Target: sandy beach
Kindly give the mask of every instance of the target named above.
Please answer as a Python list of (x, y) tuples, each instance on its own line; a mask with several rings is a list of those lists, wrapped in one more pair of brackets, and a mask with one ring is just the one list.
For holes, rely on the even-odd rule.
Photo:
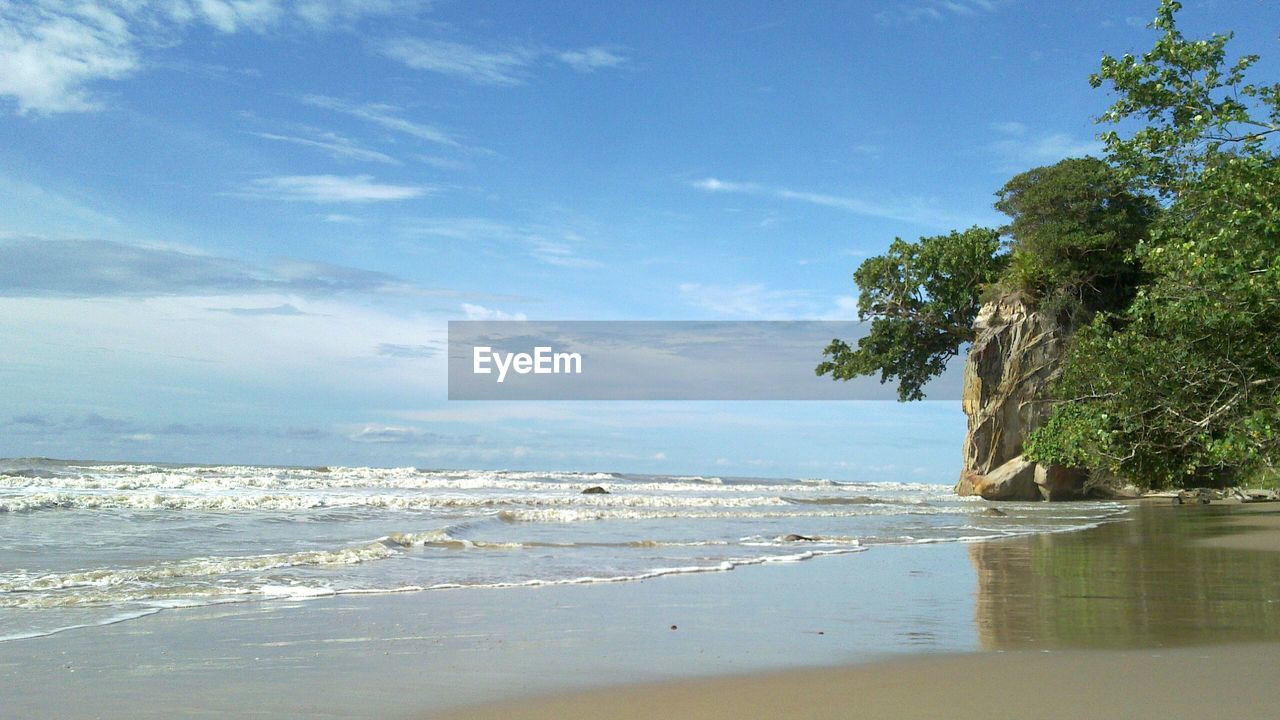
[(1009, 717), (1078, 718), (1093, 714), (1128, 718), (1275, 717), (1280, 695), (1274, 672), (1280, 660), (1277, 621), (1280, 611), (1280, 506), (1264, 505), (1174, 509), (1148, 502), (1135, 509), (1134, 520), (1080, 533), (1066, 541), (1053, 536), (973, 545), (970, 553), (979, 578), (975, 612), (984, 651), (960, 655), (930, 655), (861, 665), (632, 686), (466, 708), (441, 718), (608, 718), (614, 720), (654, 717), (740, 718), (976, 718)]
[(1280, 647), (1280, 553), (1258, 549), (1280, 546), (1280, 515), (1274, 506), (1169, 506), (1138, 504), (1126, 518), (1089, 530), (989, 542), (877, 547), (864, 553), (720, 573), (605, 585), (441, 592), (227, 605), (163, 613), (113, 626), (0, 645), (0, 682), (6, 689), (0, 717), (139, 718), (233, 714), (243, 717), (482, 717), (849, 717), (932, 717), (1001, 717), (1034, 712), (1041, 717), (1075, 717), (1104, 710), (1117, 716), (1193, 717), (1216, 711), (1236, 717), (1268, 717), (1278, 698), (1273, 676)]
[(896, 719), (1033, 717), (1065, 720), (1093, 716), (1135, 718), (1275, 718), (1280, 695), (1275, 678), (1280, 644), (1260, 644), (1131, 651), (1010, 652), (898, 662), (854, 668), (801, 671), (706, 681), (647, 685), (466, 709), (440, 717), (486, 719), (600, 718), (614, 720), (666, 717), (715, 719), (786, 718), (801, 720), (834, 720), (840, 718)]

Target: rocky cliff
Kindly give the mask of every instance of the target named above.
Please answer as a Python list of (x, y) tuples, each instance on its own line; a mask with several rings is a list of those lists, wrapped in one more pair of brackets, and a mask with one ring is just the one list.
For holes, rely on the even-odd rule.
[(1019, 296), (1009, 295), (983, 305), (975, 322), (976, 335), (965, 366), (962, 403), (969, 422), (964, 447), (964, 469), (954, 491), (961, 495), (978, 495), (989, 500), (1053, 500), (1078, 498), (1084, 496), (1086, 473), (1075, 469), (1034, 464), (1022, 456), (1022, 445), (1028, 434), (1040, 426), (1048, 416), (1047, 387), (1057, 373), (1070, 330), (1026, 304)]

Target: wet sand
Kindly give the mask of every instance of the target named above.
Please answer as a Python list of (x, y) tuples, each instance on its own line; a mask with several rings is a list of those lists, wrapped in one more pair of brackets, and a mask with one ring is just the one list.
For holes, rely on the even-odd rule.
[(573, 718), (636, 720), (651, 718), (837, 720), (906, 720), (1024, 718), (1075, 720), (1088, 717), (1140, 719), (1275, 718), (1280, 711), (1280, 686), (1276, 678), (1280, 645), (1265, 644), (1152, 651), (1090, 651), (986, 653), (963, 657), (896, 662), (857, 668), (796, 671), (757, 676), (639, 686), (469, 708), (441, 717), (478, 720), (551, 720)]
[(500, 590), (467, 590), (251, 603), (172, 611), (123, 623), (0, 645), (0, 718), (166, 718), (190, 716), (268, 718), (416, 718), (445, 711), (456, 717), (550, 717), (624, 717), (629, 708), (672, 717), (803, 717), (834, 709), (837, 717), (912, 716), (964, 717), (970, 705), (985, 718), (1019, 716), (1024, 705), (1043, 717), (1124, 716), (1104, 709), (1155, 697), (1162, 717), (1269, 717), (1239, 703), (1264, 702), (1274, 709), (1280, 635), (1280, 553), (1255, 549), (1280, 546), (1280, 514), (1275, 506), (1138, 506), (1124, 519), (1092, 530), (965, 545), (882, 546), (846, 556), (625, 584)]
[(1208, 717), (1275, 718), (1280, 710), (1280, 505), (1168, 507), (1145, 503), (1127, 521), (1080, 533), (972, 545), (970, 555), (979, 581), (974, 616), (984, 651), (962, 655), (927, 655), (872, 664), (639, 685), (472, 707), (437, 717), (487, 719), (597, 718), (615, 720), (661, 717), (716, 719), (953, 718), (1037, 717), (1042, 718), (1120, 717), (1200, 720)]

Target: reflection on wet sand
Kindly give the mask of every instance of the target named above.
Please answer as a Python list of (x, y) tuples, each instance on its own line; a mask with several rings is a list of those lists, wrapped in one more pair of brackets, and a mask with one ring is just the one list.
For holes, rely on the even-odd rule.
[(1173, 507), (1143, 502), (1126, 519), (1089, 531), (1048, 535), (972, 545), (969, 553), (977, 573), (976, 622), (983, 647), (989, 650), (1029, 648), (1102, 647), (1128, 648), (1280, 639), (1280, 552), (1227, 548), (1212, 540), (1249, 528), (1256, 538), (1274, 532), (1272, 547), (1280, 551), (1280, 514), (1274, 506), (1211, 506)]

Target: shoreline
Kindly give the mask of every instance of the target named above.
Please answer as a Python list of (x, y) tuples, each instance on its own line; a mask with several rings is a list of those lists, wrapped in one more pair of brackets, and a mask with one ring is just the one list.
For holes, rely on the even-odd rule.
[[(0, 684), (8, 688), (0, 717), (168, 718), (180, 714), (292, 717), (414, 717), (449, 712), (464, 718), (501, 704), (509, 715), (585, 694), (601, 698), (635, 689), (689, 685), (690, 697), (749, 678), (752, 684), (777, 675), (794, 684), (806, 678), (921, 662), (960, 662), (993, 655), (1112, 651), (1253, 641), (1280, 641), (1280, 579), (1280, 554), (1215, 546), (1226, 537), (1276, 528), (1280, 505), (1169, 507), (1158, 503), (1134, 503), (1120, 519), (1078, 532), (1051, 532), (985, 542), (874, 546), (873, 551), (727, 572), (676, 576), (631, 583), (283, 600), (194, 608), (76, 632), (0, 645)], [(611, 717), (603, 706), (579, 715)]]
[[(1272, 717), (1280, 703), (1280, 685), (1274, 681), (1274, 668), (1280, 664), (1280, 504), (1172, 508), (1138, 501), (1131, 510), (1135, 522), (1179, 538), (1170, 549), (1184, 555), (1199, 596), (1177, 592), (1178, 557), (1167, 553), (1144, 569), (1152, 575), (1164, 575), (1171, 606), (1153, 611), (1167, 622), (1146, 627), (1158, 631), (1109, 637), (1106, 626), (1082, 624), (1076, 637), (1057, 636), (1032, 622), (1022, 627), (1021, 636), (1000, 631), (1000, 624), (1026, 622), (998, 598), (1017, 597), (1030, 581), (1016, 570), (1047, 570), (1031, 550), (1052, 534), (974, 543), (971, 556), (980, 581), (974, 609), (982, 640), (980, 649), (959, 653), (924, 653), (839, 665), (609, 687), (476, 705), (425, 716), (442, 720), (505, 718), (534, 720), (581, 717), (621, 720), (655, 717), (694, 717), (712, 719), (789, 718), (812, 720), (843, 718), (987, 718), (1020, 715), (1066, 719), (1103, 709), (1107, 715), (1137, 718)], [(1258, 618), (1231, 618), (1229, 613), (1182, 614), (1171, 612), (1176, 604), (1250, 603), (1249, 591), (1232, 596), (1230, 584), (1257, 578), (1240, 578), (1242, 565), (1259, 570), (1267, 585), (1252, 597)], [(1104, 525), (1080, 531), (1085, 548), (1134, 550), (1169, 538), (1129, 533)], [(1053, 624), (1062, 620), (1061, 611), (1073, 604), (1112, 605), (1118, 596), (1046, 592), (1030, 614)], [(1220, 578), (1200, 576), (1198, 562), (1217, 562), (1233, 557)], [(1260, 618), (1270, 622), (1250, 629), (1246, 623)]]

